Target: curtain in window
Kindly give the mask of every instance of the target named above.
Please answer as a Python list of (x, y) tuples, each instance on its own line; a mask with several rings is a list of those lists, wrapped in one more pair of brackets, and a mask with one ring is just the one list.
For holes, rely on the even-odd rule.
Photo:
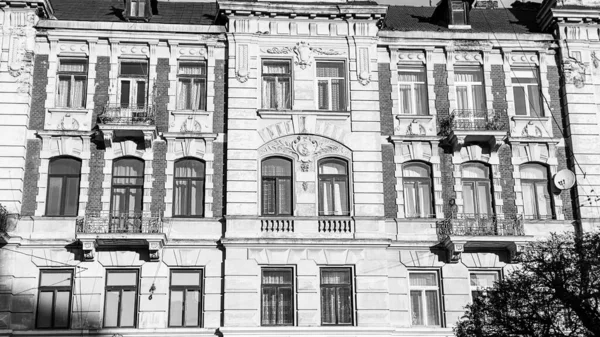
[(317, 77), (333, 77), (331, 78), (340, 77), (345, 77), (344, 70), (344, 64), (340, 62), (317, 62)]
[(350, 272), (347, 270), (342, 269), (338, 270), (323, 270), (321, 273), (321, 284), (350, 284)]
[(268, 215), (291, 215), (292, 211), (292, 182), (291, 184), (292, 165), (291, 161), (281, 158), (271, 158), (263, 161), (262, 166), (262, 192), (263, 214)]
[(204, 73), (204, 67), (202, 64), (186, 63), (180, 63), (179, 65), (178, 74), (183, 75), (203, 75)]
[(529, 99), (530, 112), (532, 116), (543, 116), (543, 111), (540, 105), (541, 103), (540, 90), (538, 85), (530, 85), (526, 88), (528, 89)]
[(486, 106), (484, 88), (482, 85), (473, 85), (472, 87), (473, 105), (473, 109), (478, 110), (486, 110)]
[(456, 87), (457, 95), (457, 106), (459, 110), (464, 110), (469, 109), (467, 87), (462, 86), (458, 86)]
[(345, 181), (337, 180), (327, 180), (325, 181), (321, 181), (321, 187), (322, 195), (321, 197), (324, 215), (347, 215), (348, 211), (346, 202), (347, 198), (347, 190)]
[(410, 291), (412, 321), (412, 325), (424, 325), (424, 321), (422, 303), (422, 295), (421, 291)]
[(455, 69), (455, 82), (483, 82), (483, 74), (480, 69), (481, 68), (476, 67), (473, 67), (469, 68)]
[(470, 285), (473, 287), (483, 288), (487, 288), (492, 287), (497, 278), (497, 274), (487, 273), (472, 273), (470, 276)]
[(545, 182), (536, 182), (535, 187), (536, 188), (537, 202), (539, 207), (538, 212), (541, 217), (547, 217), (552, 214), (551, 209), (551, 197), (548, 192), (547, 183)]
[(513, 86), (514, 99), (515, 107), (515, 111), (516, 115), (527, 115), (527, 109), (526, 107), (528, 103), (525, 94), (525, 88), (521, 86)]
[(322, 323), (336, 324), (336, 289), (332, 287), (325, 287), (321, 289), (321, 301), (322, 309), (321, 307)]
[(328, 85), (328, 81), (324, 80), (319, 80), (318, 83), (318, 103), (319, 109), (329, 109), (329, 102)]
[(411, 182), (409, 183), (404, 183), (405, 213), (405, 217), (417, 217), (417, 192), (415, 188), (415, 183)]
[(411, 273), (409, 277), (409, 281), (411, 286), (437, 286), (437, 274), (433, 273)]
[(464, 213), (469, 214), (474, 214), (476, 213), (475, 204), (474, 188), (473, 190), (474, 183), (463, 183), (462, 190), (463, 201), (463, 205)]
[(59, 75), (59, 81), (57, 91), (58, 89), (58, 95), (56, 105), (58, 107), (69, 107), (69, 98), (70, 84), (71, 76), (67, 75)]
[(184, 110), (191, 109), (192, 86), (191, 79), (179, 79), (179, 90), (178, 105), (178, 109)]
[(204, 185), (205, 167), (204, 163), (194, 159), (186, 159), (176, 162), (175, 167), (174, 190), (174, 214), (177, 216), (201, 216), (203, 213), (203, 201)]
[(343, 324), (349, 324), (352, 322), (351, 291), (350, 287), (339, 287), (337, 293), (338, 323)]
[(477, 198), (479, 203), (478, 206), (478, 210), (480, 215), (487, 214), (491, 213), (490, 212), (490, 205), (491, 207), (490, 198), (490, 193), (489, 184), (485, 182), (478, 182), (477, 185)]
[(420, 212), (419, 217), (428, 217), (431, 212), (431, 188), (429, 184), (424, 182), (418, 182), (419, 207)]
[(462, 166), (462, 178), (487, 178), (489, 174), (489, 172), (488, 168), (483, 165), (475, 164), (468, 164)]
[(331, 83), (332, 88), (331, 89), (332, 105), (331, 109), (335, 111), (343, 110), (342, 109), (342, 102), (344, 101), (343, 88), (344, 80), (340, 79), (333, 79), (332, 78)]
[(263, 324), (268, 325), (275, 325), (277, 322), (277, 314), (276, 310), (277, 306), (277, 294), (275, 286), (270, 288), (263, 288), (262, 295), (262, 311), (263, 309), (262, 318)]
[(412, 108), (411, 95), (411, 85), (407, 84), (399, 84), (399, 103), (400, 113), (403, 114), (413, 114)]
[(58, 158), (51, 161), (49, 167), (48, 189), (46, 211), (46, 215), (53, 216), (59, 215), (68, 216), (73, 216), (77, 215), (79, 191), (80, 173), (81, 164), (78, 160), (71, 158)]
[(59, 70), (57, 71), (64, 72), (77, 72), (81, 73), (86, 71), (86, 64), (84, 61), (70, 60), (62, 60), (60, 61)]
[(522, 182), (522, 186), (523, 202), (525, 216), (529, 218), (534, 218), (537, 216), (536, 207), (535, 202), (536, 204), (536, 199), (535, 195), (534, 184), (526, 182)]
[(415, 86), (415, 104), (416, 114), (419, 115), (427, 115), (428, 113), (427, 87), (426, 84), (422, 83), (417, 83), (413, 86)]
[(291, 108), (291, 102), (290, 83), (289, 78), (285, 78), (265, 77), (263, 80), (263, 107), (270, 109), (287, 109)]
[(74, 82), (72, 90), (72, 107), (75, 108), (81, 108), (85, 106), (84, 99), (86, 98), (84, 97), (85, 89), (86, 79), (83, 77), (74, 76)]
[(437, 290), (426, 290), (425, 295), (427, 310), (427, 325), (439, 325), (439, 318), (438, 299)]
[(144, 164), (142, 160), (129, 158), (123, 158), (125, 159), (120, 159), (115, 162), (113, 174), (113, 184), (143, 184), (143, 174)]

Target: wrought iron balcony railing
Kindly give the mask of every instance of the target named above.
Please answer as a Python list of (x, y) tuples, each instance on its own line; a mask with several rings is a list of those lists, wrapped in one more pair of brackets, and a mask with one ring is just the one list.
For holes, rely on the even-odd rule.
[(105, 124), (128, 125), (155, 125), (155, 105), (141, 105), (119, 104), (107, 104), (104, 109), (103, 113), (99, 117), (101, 123)]
[(440, 241), (452, 235), (459, 236), (524, 236), (523, 223), (520, 217), (514, 218), (506, 218), (502, 215), (488, 214), (466, 214), (456, 214), (453, 216), (437, 222), (437, 231)]
[(147, 212), (133, 213), (111, 212), (94, 212), (86, 214), (86, 217), (77, 219), (77, 233), (90, 234), (105, 234), (114, 233), (137, 234), (155, 234), (162, 233), (163, 222), (161, 217)]
[(492, 109), (476, 109), (472, 110), (462, 109), (457, 109), (447, 116), (440, 117), (440, 134), (445, 135), (450, 134), (450, 131), (507, 131), (507, 126), (505, 122), (501, 121), (499, 111)]

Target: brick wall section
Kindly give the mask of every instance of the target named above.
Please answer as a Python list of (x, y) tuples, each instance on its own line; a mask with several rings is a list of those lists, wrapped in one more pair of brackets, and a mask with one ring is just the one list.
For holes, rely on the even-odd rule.
[(104, 178), (103, 170), (105, 165), (104, 153), (105, 153), (102, 143), (92, 141), (90, 144), (90, 151), (91, 155), (89, 163), (90, 167), (89, 180), (89, 188), (88, 201), (86, 211), (86, 213), (93, 212), (98, 212), (102, 211), (102, 204), (101, 200), (103, 192), (102, 185)]
[(225, 184), (224, 175), (224, 143), (220, 142), (214, 142), (213, 145), (214, 160), (213, 165), (214, 174), (213, 175), (213, 200), (212, 209), (214, 217), (221, 217), (225, 214), (224, 205), (224, 189), (226, 188)]
[(91, 126), (93, 129), (96, 125), (98, 117), (103, 111), (105, 106), (108, 102), (109, 98), (108, 91), (109, 86), (109, 82), (110, 58), (105, 56), (100, 56), (97, 58), (96, 69), (96, 77), (94, 101), (94, 109), (92, 119), (92, 124)]
[(514, 219), (517, 215), (517, 209), (515, 201), (515, 183), (513, 174), (514, 172), (514, 168), (512, 164), (512, 150), (510, 146), (504, 145), (498, 150), (498, 154), (500, 162), (499, 166), (501, 181), (502, 192), (501, 194), (503, 202), (503, 213), (507, 219)]
[(395, 173), (394, 150), (394, 146), (391, 144), (382, 144), (383, 178), (384, 186), (384, 213), (386, 218), (396, 218), (398, 210), (396, 200), (396, 180)]
[(442, 64), (434, 64), (434, 78), (435, 82), (434, 87), (434, 91), (436, 95), (436, 100), (435, 104), (438, 117), (448, 116), (449, 114), (448, 89), (447, 80), (448, 75), (446, 70), (446, 66)]
[(45, 103), (47, 96), (46, 89), (48, 81), (48, 55), (36, 55), (34, 59), (33, 82), (31, 98), (32, 97), (30, 110), (29, 127), (30, 130), (43, 130), (45, 122)]
[[(566, 220), (574, 220), (574, 211), (573, 206), (577, 206), (572, 203), (574, 202), (576, 195), (576, 188), (570, 188), (572, 189), (563, 191), (556, 189), (557, 190), (552, 192), (559, 193), (563, 203), (563, 210), (564, 216)], [(557, 150), (558, 170), (567, 169), (566, 151), (564, 147), (558, 147)]]
[(504, 70), (502, 65), (492, 65), (491, 68), (492, 92), (493, 94), (493, 108), (495, 112), (500, 114), (501, 120), (504, 126), (508, 129), (509, 125), (509, 120), (507, 111), (508, 107), (506, 100), (506, 96), (505, 75)]
[(36, 199), (39, 191), (38, 187), (40, 159), (41, 143), (41, 139), (28, 139), (27, 144), (26, 159), (25, 166), (24, 179), (23, 198), (21, 211), (21, 215), (26, 216), (34, 216), (37, 208), (37, 204)]
[[(554, 137), (558, 138), (562, 136), (562, 132), (564, 129), (564, 124), (561, 112), (561, 104), (560, 99), (561, 95), (560, 90), (560, 79), (558, 67), (554, 66), (547, 66), (547, 78), (549, 83), (548, 90), (549, 92), (548, 103), (550, 106), (553, 115), (556, 121), (552, 121), (552, 130)], [(542, 104), (546, 105), (545, 100)]]
[(169, 60), (168, 58), (158, 58), (156, 69), (157, 76), (155, 84), (156, 86), (156, 95), (154, 102), (149, 102), (149, 104), (156, 103), (156, 124), (158, 132), (167, 132), (168, 128), (169, 118), (167, 109), (167, 105), (169, 100), (168, 93), (169, 85), (168, 75), (170, 71)]
[(225, 60), (216, 60), (214, 69), (215, 75), (215, 90), (214, 103), (213, 126), (213, 133), (223, 133), (225, 130)]
[(392, 90), (391, 81), (391, 72), (388, 63), (380, 63), (378, 66), (379, 97), (380, 105), (380, 113), (381, 135), (394, 135), (393, 110), (393, 103), (391, 95)]
[[(452, 149), (445, 149), (440, 147), (439, 150), (441, 175), (443, 206), (444, 216), (447, 217), (451, 215), (452, 210), (449, 206), (450, 199), (454, 199), (456, 196), (454, 189), (454, 180), (452, 158)], [(438, 117), (438, 126), (439, 124), (439, 118), (449, 116), (450, 111), (449, 110), (448, 93), (447, 76), (446, 66), (442, 64), (434, 64), (434, 77), (435, 81), (434, 86), (434, 91), (436, 95), (436, 100), (435, 104)]]
[(162, 140), (153, 142), (153, 158), (152, 162), (153, 174), (152, 176), (154, 180), (152, 186), (152, 196), (151, 213), (156, 215), (161, 214), (164, 210), (164, 202), (166, 194), (165, 186), (166, 180), (166, 172), (167, 162), (166, 158), (167, 148), (167, 142)]

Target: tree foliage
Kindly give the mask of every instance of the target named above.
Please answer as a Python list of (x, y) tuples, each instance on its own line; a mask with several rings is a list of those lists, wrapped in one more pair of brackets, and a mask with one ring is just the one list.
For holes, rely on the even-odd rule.
[(455, 334), (459, 337), (501, 337), (530, 336), (534, 337), (573, 336), (600, 336), (600, 233), (587, 233), (578, 238), (573, 234), (554, 234), (546, 240), (531, 243), (523, 254), (520, 266), (505, 278), (497, 282), (467, 307), (465, 315), (455, 328)]

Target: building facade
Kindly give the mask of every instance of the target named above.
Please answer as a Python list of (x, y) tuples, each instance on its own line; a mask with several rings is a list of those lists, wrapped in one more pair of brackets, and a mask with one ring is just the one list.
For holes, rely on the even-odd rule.
[[(47, 1), (8, 1), (2, 4), (3, 35), (0, 65), (0, 104), (3, 114), (0, 201), (5, 208), (0, 249), (0, 336), (162, 336), (167, 335), (272, 336), (449, 336), (472, 298), (517, 267), (520, 253), (527, 243), (555, 232), (595, 229), (595, 103), (594, 39), (576, 34), (593, 29), (593, 6), (557, 7), (556, 3), (498, 8), (491, 2), (444, 1), (437, 7), (382, 6), (374, 2), (231, 1), (209, 2), (169, 0), (51, 0)], [(566, 170), (576, 173), (577, 187), (554, 186), (555, 175)]]

